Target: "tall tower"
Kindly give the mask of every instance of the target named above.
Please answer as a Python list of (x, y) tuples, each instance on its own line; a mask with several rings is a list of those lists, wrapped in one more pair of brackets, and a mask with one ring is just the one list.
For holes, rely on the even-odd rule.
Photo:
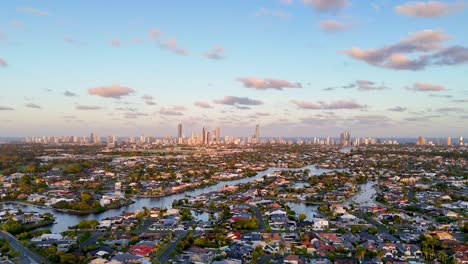
[(452, 137), (448, 136), (446, 141), (446, 145), (450, 146), (451, 144), (451, 138)]
[(259, 124), (257, 124), (255, 128), (255, 143), (257, 143), (258, 145), (259, 141)]
[(351, 141), (350, 143), (351, 138), (350, 137), (350, 133), (348, 131), (344, 131), (346, 132), (341, 133), (340, 138), (340, 142), (342, 146), (347, 147), (345, 146), (350, 146)]
[(207, 143), (207, 131), (205, 127), (203, 127), (202, 132), (202, 136), (203, 138), (202, 143), (205, 144)]
[(221, 142), (221, 138), (220, 129), (218, 126), (216, 129), (216, 140), (218, 144)]
[(178, 137), (179, 139), (182, 138), (182, 125), (180, 122), (178, 125)]
[(421, 136), (419, 136), (416, 143), (418, 145), (426, 145), (426, 138), (425, 138)]

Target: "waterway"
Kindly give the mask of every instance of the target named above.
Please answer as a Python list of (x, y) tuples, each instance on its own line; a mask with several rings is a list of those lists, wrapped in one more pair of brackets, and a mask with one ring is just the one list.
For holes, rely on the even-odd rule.
[[(343, 169), (328, 169), (316, 168), (315, 165), (309, 165), (304, 167), (295, 169), (289, 168), (277, 168), (273, 167), (263, 171), (258, 172), (258, 174), (252, 177), (229, 181), (223, 181), (218, 183), (218, 184), (189, 191), (182, 193), (156, 198), (135, 198), (135, 203), (116, 209), (109, 210), (99, 213), (84, 215), (79, 215), (56, 211), (48, 208), (42, 208), (32, 205), (5, 204), (3, 208), (9, 208), (14, 209), (19, 208), (24, 211), (34, 211), (40, 213), (53, 213), (57, 222), (49, 227), (52, 233), (59, 233), (67, 230), (69, 226), (77, 225), (82, 220), (101, 220), (110, 217), (117, 216), (125, 212), (130, 212), (140, 210), (144, 207), (151, 208), (155, 207), (164, 208), (171, 208), (174, 200), (184, 198), (186, 195), (194, 197), (205, 193), (216, 191), (225, 186), (251, 182), (275, 171), (282, 170), (293, 170), (295, 171), (309, 169), (311, 175), (320, 175), (320, 174), (332, 171), (343, 171)], [(197, 215), (197, 219), (203, 220), (208, 219), (208, 214)], [(299, 209), (297, 213), (302, 213)], [(297, 209), (303, 207), (299, 206)], [(313, 219), (308, 217), (307, 219)]]
[(374, 206), (376, 205), (375, 201), (375, 197), (377, 193), (377, 191), (375, 187), (377, 186), (377, 182), (375, 181), (371, 181), (360, 185), (361, 191), (346, 202), (343, 204), (347, 205), (354, 204), (361, 206)]

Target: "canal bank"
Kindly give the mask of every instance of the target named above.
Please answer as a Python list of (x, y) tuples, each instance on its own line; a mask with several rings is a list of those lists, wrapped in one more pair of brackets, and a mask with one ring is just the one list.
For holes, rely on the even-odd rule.
[(186, 196), (190, 196), (194, 197), (206, 193), (216, 191), (225, 186), (228, 186), (251, 182), (276, 171), (286, 170), (297, 171), (309, 169), (311, 175), (319, 175), (323, 173), (335, 171), (341, 171), (339, 170), (317, 168), (314, 164), (299, 168), (280, 168), (272, 167), (260, 172), (256, 176), (240, 179), (220, 182), (215, 185), (192, 190), (182, 193), (156, 198), (134, 198), (135, 203), (126, 206), (97, 213), (83, 215), (69, 214), (71, 213), (57, 211), (49, 208), (38, 207), (34, 205), (22, 204), (4, 204), (4, 208), (19, 208), (24, 211), (34, 211), (41, 214), (46, 213), (52, 213), (55, 217), (56, 223), (50, 226), (51, 232), (55, 233), (59, 233), (67, 230), (69, 226), (77, 225), (82, 220), (100, 220), (111, 217), (120, 215), (125, 212), (130, 212), (140, 210), (144, 207), (151, 208), (155, 207), (162, 208), (171, 208), (173, 201), (185, 198)]

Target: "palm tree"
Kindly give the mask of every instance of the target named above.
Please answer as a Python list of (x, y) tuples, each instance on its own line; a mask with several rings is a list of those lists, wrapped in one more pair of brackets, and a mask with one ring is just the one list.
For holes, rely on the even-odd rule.
[(280, 243), (279, 246), (279, 250), (282, 255), (284, 254), (286, 247), (284, 243)]
[(357, 247), (356, 248), (355, 256), (359, 259), (360, 262), (362, 260), (366, 253), (366, 249), (361, 246), (359, 246)]
[(385, 255), (385, 254), (383, 250), (382, 249), (378, 249), (376, 252), (376, 256), (380, 261)]
[(447, 253), (443, 251), (439, 251), (438, 256), (439, 261), (440, 261), (445, 264), (446, 262), (447, 264), (448, 257)]

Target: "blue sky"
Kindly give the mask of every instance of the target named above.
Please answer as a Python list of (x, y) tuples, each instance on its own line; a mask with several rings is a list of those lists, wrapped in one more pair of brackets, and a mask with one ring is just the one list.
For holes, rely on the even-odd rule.
[(187, 137), (192, 129), (198, 133), (202, 126), (212, 128), (221, 127), (223, 135), (252, 135), (255, 124), (260, 123), (262, 136), (334, 136), (344, 129), (357, 136), (455, 136), (468, 134), (467, 82), (468, 64), (467, 3), (460, 1), (378, 1), (326, 0), (152, 1), (111, 1), (74, 1), (25, 1), (6, 1), (0, 4), (0, 108), (1, 136), (58, 135), (86, 135), (93, 132), (103, 135), (175, 135), (178, 122), (184, 124), (184, 133)]

